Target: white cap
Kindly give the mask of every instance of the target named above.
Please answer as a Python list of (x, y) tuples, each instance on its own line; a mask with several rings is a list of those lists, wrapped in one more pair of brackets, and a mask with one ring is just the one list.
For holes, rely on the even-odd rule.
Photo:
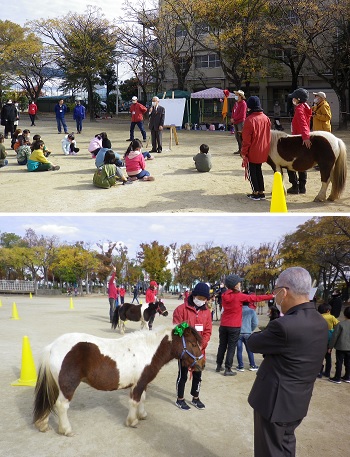
[(326, 98), (326, 94), (323, 92), (316, 92), (315, 94), (315, 92), (312, 94), (320, 97), (325, 100)]
[(134, 96), (133, 95), (132, 100), (137, 100), (137, 98), (138, 97)]

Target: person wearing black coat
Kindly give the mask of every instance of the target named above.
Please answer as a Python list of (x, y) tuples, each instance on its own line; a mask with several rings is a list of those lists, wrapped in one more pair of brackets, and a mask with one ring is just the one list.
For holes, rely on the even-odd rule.
[(165, 117), (165, 108), (159, 105), (159, 98), (155, 96), (152, 99), (152, 106), (149, 111), (149, 127), (151, 131), (152, 149), (150, 152), (157, 153), (162, 153), (162, 133), (164, 125)]
[(343, 304), (341, 296), (341, 292), (340, 290), (336, 290), (332, 293), (332, 297), (329, 303), (329, 304), (331, 307), (331, 315), (332, 315), (337, 318), (340, 316)]
[(14, 123), (18, 118), (18, 113), (17, 109), (13, 103), (12, 104), (12, 100), (8, 100), (8, 101), (3, 107), (1, 111), (1, 125), (5, 126), (4, 133), (4, 138), (8, 138), (9, 132), (10, 134), (10, 138), (12, 138), (14, 131)]
[(265, 330), (254, 333), (250, 336), (247, 342), (249, 348), (252, 352), (264, 354), (264, 358), (257, 372), (257, 376), (248, 398), (248, 402), (254, 410), (254, 457), (261, 457), (271, 456), (276, 457), (294, 457), (296, 445), (295, 430), (307, 414), (315, 381), (327, 349), (328, 337), (328, 325), (309, 298), (312, 283), (310, 275), (303, 267), (292, 267), (283, 271), (278, 278), (276, 286), (273, 292), (277, 306), (282, 308), (283, 317), (270, 321)]

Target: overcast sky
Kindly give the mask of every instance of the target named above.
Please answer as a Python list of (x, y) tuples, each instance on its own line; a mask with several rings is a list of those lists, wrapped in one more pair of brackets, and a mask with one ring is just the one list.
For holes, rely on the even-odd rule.
[(194, 245), (212, 242), (216, 245), (241, 245), (258, 247), (261, 243), (278, 241), (284, 235), (291, 232), (313, 216), (275, 215), (198, 215), (166, 215), (162, 214), (142, 215), (92, 215), (29, 215), (4, 215), (0, 216), (0, 232), (11, 232), (23, 237), (26, 229), (31, 228), (38, 234), (48, 236), (57, 235), (60, 240), (69, 242), (82, 241), (91, 243), (111, 241), (120, 242), (128, 247), (129, 255), (134, 257), (140, 243), (148, 243), (155, 240), (168, 247), (170, 243), (176, 242), (180, 245), (186, 243)]

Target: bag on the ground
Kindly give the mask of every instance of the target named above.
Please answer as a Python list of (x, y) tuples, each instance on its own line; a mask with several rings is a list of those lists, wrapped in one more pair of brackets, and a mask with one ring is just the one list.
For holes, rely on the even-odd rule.
[(96, 187), (105, 188), (109, 188), (115, 185), (116, 181), (116, 166), (113, 164), (104, 164), (95, 171), (93, 178), (93, 183)]

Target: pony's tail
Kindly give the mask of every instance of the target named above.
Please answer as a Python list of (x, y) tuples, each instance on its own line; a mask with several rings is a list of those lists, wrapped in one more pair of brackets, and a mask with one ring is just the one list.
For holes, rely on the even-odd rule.
[(117, 306), (114, 311), (112, 319), (111, 327), (115, 330), (119, 322), (119, 306)]
[(328, 199), (332, 201), (339, 199), (341, 194), (345, 187), (347, 175), (347, 156), (346, 145), (342, 140), (338, 138), (339, 154), (335, 164), (333, 172), (332, 187), (331, 193)]
[(50, 370), (49, 363), (50, 351), (48, 347), (45, 351), (39, 371), (38, 378), (35, 389), (35, 394), (33, 414), (33, 421), (36, 425), (45, 420), (53, 409), (59, 394), (59, 388)]

